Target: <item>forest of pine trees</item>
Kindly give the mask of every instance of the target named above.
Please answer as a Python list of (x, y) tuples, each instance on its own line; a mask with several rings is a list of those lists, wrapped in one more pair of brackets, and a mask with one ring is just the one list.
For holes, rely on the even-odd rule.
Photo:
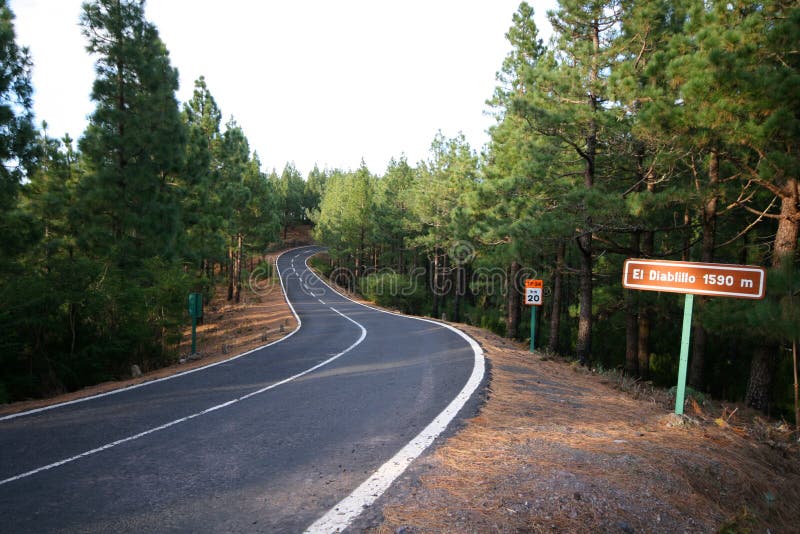
[(719, 298), (696, 298), (689, 381), (692, 389), (779, 415), (792, 412), (793, 353), (800, 335), (800, 280), (797, 275), (800, 216), (800, 6), (788, 0), (745, 2), (694, 0), (563, 0), (549, 16), (554, 32), (548, 43), (540, 39), (531, 5), (522, 2), (506, 35), (511, 52), (498, 60), (497, 88), (488, 101), (496, 119), (489, 144), (477, 151), (462, 136), (435, 135), (426, 161), (392, 160), (381, 175), (362, 165), (356, 170), (313, 170), (305, 179), (293, 165), (267, 175), (234, 118), (222, 125), (222, 114), (203, 78), (196, 81), (193, 98), (181, 106), (176, 99), (177, 74), (155, 26), (145, 19), (141, 1), (97, 0), (85, 4), (80, 24), (97, 68), (92, 98), (96, 107), (80, 140), (57, 138), (32, 122), (31, 60), (14, 38), (13, 16), (4, 0), (0, 0), (0, 158), (0, 402), (51, 394), (126, 375), (134, 362), (146, 370), (174, 361), (176, 343), (186, 322), (185, 301), (189, 290), (210, 295), (215, 285), (227, 283), (229, 299), (239, 299), (245, 255), (258, 256), (300, 222), (312, 222), (317, 241), (330, 247), (329, 259), (316, 264), (335, 280), (388, 307), (487, 327), (507, 337), (525, 339), (530, 319), (519, 293), (523, 278), (542, 278), (546, 289), (536, 345), (598, 368), (614, 368), (667, 387), (676, 383), (682, 300), (678, 295), (624, 290), (621, 285), (622, 262), (631, 257), (761, 265), (769, 268), (767, 298), (758, 302)]
[[(31, 61), (27, 51), (15, 41), (13, 16), (5, 0), (0, 3), (0, 149), (0, 375), (0, 403), (74, 390), (91, 384), (129, 376), (132, 363), (147, 371), (176, 361), (178, 341), (187, 322), (186, 302), (189, 291), (200, 291), (209, 299), (215, 285), (228, 284), (230, 300), (239, 300), (247, 257), (258, 257), (279, 240), (279, 229), (304, 222), (307, 200), (319, 198), (290, 164), (281, 175), (265, 174), (243, 131), (232, 118), (222, 127), (222, 113), (203, 78), (196, 80), (192, 99), (181, 106), (175, 98), (179, 78), (155, 26), (146, 20), (142, 1), (100, 0), (85, 3), (80, 23), (88, 51), (96, 61), (96, 76), (91, 95), (95, 108), (80, 140), (52, 137), (45, 122), (39, 129), (32, 119)], [(319, 176), (307, 183), (319, 186)]]
[(479, 154), (460, 136), (450, 139), (440, 134), (432, 142), (429, 159), (412, 166), (405, 160), (393, 161), (381, 177), (364, 168), (331, 179), (313, 218), (317, 238), (331, 247), (330, 274), (381, 303), (408, 311), (482, 325), (508, 337), (525, 338), (529, 329), (529, 312), (521, 305), (520, 288), (523, 278), (543, 278), (546, 290), (537, 346), (603, 369), (618, 368), (631, 375), (668, 387), (676, 384), (682, 301), (680, 295), (624, 290), (621, 285), (622, 262), (631, 257), (769, 266), (767, 298), (758, 302), (719, 298), (696, 298), (689, 379), (692, 389), (724, 399), (739, 400), (774, 415), (792, 413), (793, 354), (800, 331), (800, 280), (797, 275), (798, 256), (800, 143), (800, 6), (786, 1), (743, 2), (687, 0), (600, 1), (562, 0), (549, 18), (555, 33), (548, 44), (540, 40), (531, 5), (522, 2), (506, 35), (511, 49), (497, 75), (498, 86), (489, 101), (496, 118), (489, 145)]

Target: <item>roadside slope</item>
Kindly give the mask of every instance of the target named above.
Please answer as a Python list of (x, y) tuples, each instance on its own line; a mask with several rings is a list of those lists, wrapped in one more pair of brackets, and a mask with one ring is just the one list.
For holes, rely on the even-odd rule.
[(478, 328), (457, 325), (482, 344), (492, 371), (489, 398), (478, 416), (468, 421), (465, 427), (419, 463), (413, 476), (407, 476), (384, 500), (383, 523), (373, 529), (380, 533), (446, 531), (471, 532), (714, 532), (726, 525), (755, 531), (791, 532), (800, 524), (800, 456), (796, 445), (760, 442), (738, 432), (734, 425), (726, 426), (697, 416), (692, 424), (675, 426), (668, 409), (653, 399), (638, 399), (616, 389), (610, 380), (564, 362), (545, 361), (520, 346)]

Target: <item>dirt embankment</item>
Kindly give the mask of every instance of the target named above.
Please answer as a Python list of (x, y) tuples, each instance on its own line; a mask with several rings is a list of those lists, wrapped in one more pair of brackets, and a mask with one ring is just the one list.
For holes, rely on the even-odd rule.
[(374, 530), (378, 532), (715, 532), (727, 527), (726, 532), (797, 532), (800, 527), (800, 456), (795, 437), (782, 426), (761, 421), (763, 434), (757, 435), (742, 422), (755, 414), (732, 413), (737, 408), (694, 404), (690, 417), (682, 419), (674, 415), (666, 392), (633, 387), (623, 378), (598, 375), (564, 361), (551, 360), (481, 329), (458, 325), (482, 344), (492, 370), (487, 402), (476, 417), (425, 460), (429, 463), (423, 475), (383, 508), (384, 523)]

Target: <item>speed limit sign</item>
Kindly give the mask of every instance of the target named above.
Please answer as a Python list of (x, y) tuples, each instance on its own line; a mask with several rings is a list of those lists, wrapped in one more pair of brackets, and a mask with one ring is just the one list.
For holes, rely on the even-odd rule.
[(543, 281), (535, 279), (527, 279), (525, 282), (525, 305), (538, 306), (543, 305), (542, 298)]

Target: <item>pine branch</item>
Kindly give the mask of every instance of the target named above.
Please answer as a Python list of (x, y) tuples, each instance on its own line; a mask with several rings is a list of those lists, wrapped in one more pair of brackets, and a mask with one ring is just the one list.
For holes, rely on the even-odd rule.
[(763, 215), (769, 210), (773, 207), (772, 206), (778, 197), (775, 196), (765, 211), (765, 212), (759, 215), (755, 221), (749, 225), (741, 232), (731, 239), (722, 244), (718, 245), (713, 248), (717, 249), (726, 246), (732, 243), (747, 234), (758, 223), (763, 219)]

